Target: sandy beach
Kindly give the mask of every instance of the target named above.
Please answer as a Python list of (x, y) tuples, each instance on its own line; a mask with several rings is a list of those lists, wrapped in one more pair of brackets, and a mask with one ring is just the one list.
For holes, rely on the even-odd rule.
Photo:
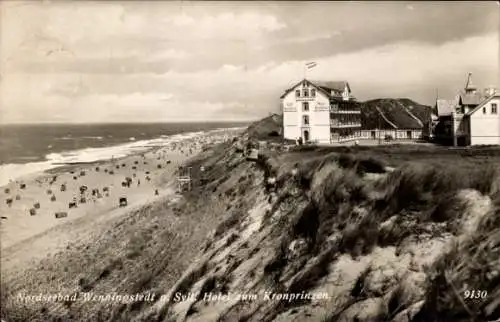
[[(164, 146), (153, 148), (146, 152), (130, 155), (122, 158), (81, 164), (68, 164), (13, 181), (1, 187), (2, 199), (0, 211), (2, 217), (0, 229), (1, 235), (2, 271), (7, 271), (48, 255), (66, 247), (68, 243), (79, 239), (90, 238), (93, 234), (106, 233), (100, 230), (106, 220), (125, 215), (140, 206), (160, 198), (169, 198), (175, 195), (176, 189), (174, 174), (184, 162), (198, 153), (206, 146), (231, 138), (234, 131), (229, 130), (209, 133), (205, 135)], [(128, 204), (120, 208), (120, 198), (126, 198)]]

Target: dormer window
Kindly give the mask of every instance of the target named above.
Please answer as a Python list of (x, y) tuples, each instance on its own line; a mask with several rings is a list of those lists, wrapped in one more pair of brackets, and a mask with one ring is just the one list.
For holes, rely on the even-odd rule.
[(492, 103), (491, 106), (491, 112), (492, 114), (496, 114), (498, 113), (497, 109), (497, 105), (496, 103)]
[(486, 107), (483, 107), (483, 114), (486, 114)]
[(304, 89), (303, 91), (303, 95), (304, 97), (308, 97), (309, 95), (308, 96), (309, 92), (308, 94), (308, 89)]
[(298, 97), (300, 97), (300, 90), (296, 90), (295, 92), (295, 96)]

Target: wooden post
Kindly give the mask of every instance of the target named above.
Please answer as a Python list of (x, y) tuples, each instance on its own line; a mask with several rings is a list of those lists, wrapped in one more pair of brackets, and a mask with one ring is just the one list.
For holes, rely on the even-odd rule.
[(378, 114), (378, 134), (379, 140), (377, 141), (379, 141), (378, 143), (380, 146), (381, 142), (381, 133), (380, 126), (381, 128), (380, 111)]

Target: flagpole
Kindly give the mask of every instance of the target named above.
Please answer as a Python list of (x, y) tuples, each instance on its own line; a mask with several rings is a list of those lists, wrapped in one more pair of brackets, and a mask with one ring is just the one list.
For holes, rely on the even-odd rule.
[(304, 72), (303, 70), (304, 75), (304, 79), (306, 79), (307, 71), (307, 69), (311, 69), (315, 67), (316, 67), (317, 63), (315, 62), (309, 62), (304, 64)]

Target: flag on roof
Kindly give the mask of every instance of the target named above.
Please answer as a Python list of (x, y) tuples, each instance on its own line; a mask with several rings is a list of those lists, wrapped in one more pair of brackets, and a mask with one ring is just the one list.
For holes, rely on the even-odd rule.
[(317, 66), (317, 63), (315, 62), (308, 62), (307, 64), (306, 62), (306, 67), (309, 69), (313, 68)]

